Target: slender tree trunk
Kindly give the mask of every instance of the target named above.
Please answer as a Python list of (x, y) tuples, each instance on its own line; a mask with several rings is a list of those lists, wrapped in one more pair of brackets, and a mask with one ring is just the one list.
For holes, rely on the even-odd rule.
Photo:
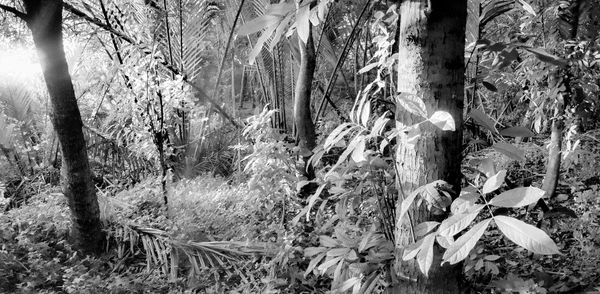
[(62, 10), (63, 2), (59, 0), (24, 0), (25, 7), (28, 15), (27, 23), (32, 32), (34, 42), (37, 49), (50, 98), (52, 107), (51, 120), (56, 131), (62, 153), (62, 190), (68, 200), (72, 221), (72, 236), (76, 247), (86, 253), (98, 252), (102, 247), (103, 236), (99, 214), (99, 208), (90, 170), (82, 127), (83, 126), (66, 60), (62, 42)]
[(565, 126), (564, 120), (565, 110), (565, 105), (564, 101), (558, 101), (555, 110), (554, 117), (551, 128), (551, 135), (549, 149), (548, 162), (546, 168), (546, 173), (544, 177), (542, 187), (545, 192), (547, 197), (550, 198), (554, 195), (558, 182), (560, 174), (561, 158), (561, 147), (563, 139), (563, 133)]
[(306, 165), (308, 158), (312, 155), (312, 151), (316, 144), (316, 137), (315, 130), (311, 114), (311, 93), (315, 67), (315, 53), (312, 30), (312, 25), (309, 23), (309, 32), (306, 44), (299, 38), (299, 44), (301, 59), (295, 92), (294, 111), (294, 119), (297, 133), (298, 143), (301, 155), (304, 159), (304, 166), (302, 172), (306, 177), (310, 179), (314, 178), (314, 172), (312, 167)]
[[(543, 182), (543, 189), (546, 193), (546, 196), (550, 198), (554, 196), (560, 175), (560, 171), (562, 148), (563, 134), (565, 127), (565, 111), (572, 99), (573, 80), (568, 68), (566, 69), (559, 69), (556, 74), (560, 79), (556, 86), (564, 85), (565, 90), (561, 92), (555, 104), (554, 115), (551, 127), (551, 136), (549, 150), (548, 162), (546, 168), (546, 173)], [(563, 35), (564, 40), (576, 41), (580, 30), (580, 25), (581, 9), (584, 4), (584, 0), (573, 0), (567, 10), (560, 11), (571, 15), (567, 18), (571, 20), (570, 29), (567, 35)], [(564, 54), (567, 56), (574, 50), (572, 48)]]
[[(462, 115), (464, 91), (464, 52), (465, 40), (466, 0), (407, 0), (400, 5), (401, 19), (399, 55), (399, 83), (398, 91), (403, 95), (415, 95), (423, 100), (429, 114), (439, 110), (449, 112), (455, 121), (456, 131), (442, 131), (428, 122), (419, 126), (419, 136), (413, 143), (409, 139), (409, 134), (400, 131), (396, 156), (397, 173), (400, 194), (399, 202), (420, 186), (438, 180), (444, 180), (453, 186), (457, 196), (460, 190), (460, 175), (462, 132)], [(432, 215), (424, 205), (409, 210), (409, 216), (396, 224), (396, 260), (394, 266), (394, 273), (398, 282), (389, 292), (394, 293), (457, 293), (460, 289), (460, 267), (447, 265), (441, 266), (441, 252), (436, 244), (434, 251), (433, 265), (427, 277), (421, 273), (415, 260), (402, 261), (403, 248), (413, 241), (410, 226), (426, 221), (439, 220), (439, 216)], [(418, 117), (397, 106), (396, 123), (398, 130), (421, 122), (425, 119)]]

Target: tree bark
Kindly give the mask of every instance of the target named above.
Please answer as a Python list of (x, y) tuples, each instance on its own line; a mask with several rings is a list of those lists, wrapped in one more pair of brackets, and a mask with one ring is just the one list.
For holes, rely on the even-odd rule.
[[(564, 121), (565, 109), (566, 106), (564, 101), (558, 101), (556, 106), (551, 128), (551, 135), (549, 147), (548, 162), (546, 168), (546, 172), (543, 181), (542, 188), (546, 193), (546, 197), (551, 198), (554, 196), (558, 183), (560, 172), (563, 135), (565, 125)], [(565, 93), (563, 94), (567, 95), (569, 94)]]
[(302, 174), (309, 179), (314, 179), (314, 171), (312, 167), (307, 165), (308, 158), (312, 155), (312, 151), (316, 144), (316, 135), (311, 113), (311, 97), (312, 85), (315, 68), (315, 51), (311, 24), (309, 24), (309, 32), (306, 44), (299, 38), (299, 44), (301, 60), (295, 91), (294, 112), (294, 119), (297, 133), (298, 145), (300, 149), (300, 153), (304, 160)]
[[(460, 190), (460, 171), (462, 143), (462, 115), (464, 92), (464, 50), (465, 44), (466, 0), (410, 0), (402, 2), (400, 9), (401, 14), (398, 91), (403, 95), (415, 95), (424, 101), (429, 115), (438, 110), (450, 113), (455, 121), (456, 131), (442, 131), (430, 123), (424, 123), (419, 126), (419, 135), (414, 142), (408, 139), (410, 134), (401, 131), (398, 137), (398, 146), (396, 152), (397, 179), (400, 196), (398, 203), (420, 186), (438, 180), (444, 180), (452, 185), (456, 196)], [(419, 206), (413, 205), (409, 215), (396, 224), (396, 259), (393, 271), (397, 280), (396, 285), (390, 289), (390, 293), (458, 293), (460, 289), (460, 266), (441, 265), (441, 252), (439, 246), (435, 245), (433, 263), (428, 277), (422, 274), (415, 260), (402, 261), (403, 248), (413, 242), (410, 226), (426, 221), (440, 220), (440, 216), (435, 216), (423, 205)], [(425, 120), (398, 106), (396, 114), (396, 125), (399, 130)]]
[(31, 29), (35, 45), (37, 49), (50, 98), (52, 107), (51, 120), (56, 131), (62, 154), (62, 165), (61, 172), (63, 193), (67, 197), (72, 219), (72, 235), (75, 247), (86, 253), (92, 253), (101, 251), (104, 238), (99, 217), (99, 208), (88, 160), (86, 146), (82, 128), (82, 122), (66, 60), (62, 42), (62, 10), (63, 2), (59, 0), (23, 0), (27, 13), (27, 25)]
[[(565, 69), (557, 69), (556, 76), (559, 80), (555, 87), (564, 86), (565, 90), (560, 92), (555, 103), (554, 116), (551, 127), (551, 135), (549, 149), (548, 161), (542, 187), (546, 193), (546, 197), (551, 198), (554, 196), (560, 175), (560, 171), (562, 152), (563, 133), (565, 128), (565, 111), (572, 99), (572, 85), (571, 84), (573, 80), (569, 68)], [(566, 18), (571, 20), (568, 32), (561, 33), (562, 37), (567, 41), (576, 41), (580, 30), (580, 26), (581, 8), (583, 4), (582, 0), (571, 1), (567, 11), (561, 11), (560, 13), (572, 14)], [(570, 47), (565, 54), (566, 57), (574, 50)], [(566, 35), (563, 33), (569, 33)]]

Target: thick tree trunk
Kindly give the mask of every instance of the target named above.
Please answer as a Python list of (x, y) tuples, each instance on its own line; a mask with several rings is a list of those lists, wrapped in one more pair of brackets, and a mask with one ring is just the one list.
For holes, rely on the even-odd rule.
[(301, 62), (295, 90), (294, 113), (294, 119), (297, 133), (298, 143), (301, 155), (304, 159), (304, 166), (302, 172), (306, 177), (310, 179), (314, 178), (314, 172), (311, 166), (306, 166), (307, 159), (312, 155), (312, 151), (316, 144), (316, 135), (311, 113), (311, 93), (315, 67), (315, 53), (312, 30), (312, 25), (309, 24), (309, 32), (306, 44), (299, 38), (299, 45), (301, 58)]
[(61, 171), (63, 192), (67, 198), (72, 217), (72, 236), (76, 247), (86, 253), (98, 252), (102, 247), (103, 236), (99, 216), (99, 209), (88, 161), (85, 141), (82, 130), (83, 126), (65, 56), (62, 41), (62, 1), (56, 0), (24, 0), (25, 7), (28, 15), (27, 23), (32, 32), (34, 41), (37, 49), (50, 98), (52, 107), (51, 120), (56, 131), (62, 153), (62, 166)]
[[(409, 134), (400, 131), (396, 156), (400, 199), (406, 197), (419, 187), (436, 180), (444, 180), (452, 185), (457, 195), (460, 190), (460, 175), (462, 132), (462, 115), (464, 91), (464, 60), (466, 5), (466, 0), (411, 0), (401, 3), (401, 19), (399, 55), (399, 83), (400, 100), (405, 95), (415, 95), (423, 100), (430, 116), (434, 111), (442, 110), (450, 113), (455, 121), (456, 131), (442, 131), (428, 122), (419, 126), (419, 137), (414, 141), (409, 140)], [(396, 260), (394, 266), (394, 273), (397, 278), (397, 285), (390, 290), (391, 293), (457, 293), (460, 289), (460, 267), (447, 265), (441, 266), (441, 252), (436, 244), (433, 263), (428, 278), (421, 273), (415, 260), (402, 261), (403, 247), (413, 242), (410, 225), (440, 219), (429, 212), (425, 205), (409, 210), (410, 217), (404, 219), (396, 224)], [(396, 124), (398, 129), (413, 125), (424, 120), (398, 106), (396, 114)]]

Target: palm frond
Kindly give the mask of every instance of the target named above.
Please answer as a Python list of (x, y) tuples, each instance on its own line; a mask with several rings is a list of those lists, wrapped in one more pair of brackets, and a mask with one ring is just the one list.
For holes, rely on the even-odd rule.
[(14, 140), (14, 131), (15, 125), (7, 122), (7, 121), (6, 117), (2, 116), (0, 116), (0, 147), (8, 149), (12, 148)]
[(134, 256), (140, 248), (145, 256), (147, 272), (157, 267), (163, 275), (178, 276), (180, 258), (185, 257), (191, 266), (189, 274), (194, 275), (202, 274), (203, 270), (210, 268), (222, 268), (226, 270), (230, 267), (235, 268), (237, 263), (249, 256), (258, 255), (273, 256), (276, 252), (274, 247), (264, 243), (249, 244), (244, 242), (221, 241), (213, 242), (186, 242), (173, 239), (167, 232), (158, 229), (132, 224), (113, 224), (108, 236), (114, 241), (119, 258), (123, 258), (129, 254)]
[(327, 85), (320, 102), (314, 120), (316, 123), (319, 119), (319, 117), (324, 110), (325, 102), (329, 102), (337, 113), (339, 117), (345, 120), (345, 116), (335, 105), (331, 100), (329, 96), (333, 90), (333, 87), (337, 78), (337, 74), (339, 70), (345, 61), (348, 54), (352, 48), (352, 45), (356, 39), (357, 33), (360, 31), (359, 26), (365, 14), (369, 8), (373, 7), (370, 2), (371, 1), (366, 1), (349, 34), (347, 38), (341, 53), (338, 58), (335, 66), (328, 81)]
[(0, 88), (0, 103), (3, 104), (4, 112), (7, 116), (11, 117), (21, 122), (26, 122), (31, 119), (31, 114), (37, 106), (33, 93), (24, 85), (2, 85)]
[[(181, 62), (180, 66), (189, 78), (192, 80), (196, 79), (204, 69), (205, 56), (200, 49), (206, 47), (207, 36), (213, 29), (211, 25), (221, 10), (220, 6), (215, 5), (208, 1), (202, 0), (191, 0), (186, 3), (185, 7), (194, 7), (188, 11), (194, 11), (190, 15), (183, 14), (179, 16), (183, 18), (181, 37), (183, 40), (181, 43), (176, 36), (175, 43), (181, 44), (174, 46), (182, 53), (178, 58)], [(178, 47), (183, 45), (183, 49)]]
[(481, 8), (479, 26), (480, 30), (484, 28), (490, 21), (503, 14), (511, 10), (515, 7), (515, 0), (489, 0), (481, 3)]

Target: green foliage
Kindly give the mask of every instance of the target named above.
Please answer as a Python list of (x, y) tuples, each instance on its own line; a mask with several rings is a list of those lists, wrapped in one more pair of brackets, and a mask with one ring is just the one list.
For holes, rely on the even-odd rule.
[(0, 250), (0, 291), (10, 293), (97, 293), (101, 292), (122, 293), (144, 289), (153, 289), (153, 291), (164, 291), (168, 288), (166, 281), (157, 276), (143, 275), (131, 271), (121, 272), (111, 271), (111, 263), (117, 261), (110, 255), (96, 258), (80, 256), (69, 244), (68, 237), (68, 232), (70, 225), (69, 215), (64, 196), (51, 190), (47, 190), (32, 198), (27, 205), (0, 215), (0, 238), (3, 244)]
[(273, 115), (277, 110), (269, 110), (266, 106), (260, 114), (251, 117), (247, 119), (248, 124), (242, 134), (248, 142), (252, 142), (252, 146), (247, 144), (235, 147), (249, 153), (244, 159), (245, 165), (243, 172), (249, 177), (248, 184), (251, 189), (257, 189), (262, 192), (265, 196), (269, 197), (274, 204), (280, 201), (285, 201), (294, 193), (297, 180), (295, 162), (292, 157), (292, 149), (290, 144), (284, 142), (285, 135), (274, 129), (270, 126)]
[[(70, 64), (85, 122), (132, 155), (155, 161), (159, 147), (166, 149), (170, 207), (165, 214), (159, 178), (150, 177), (124, 192), (120, 183), (99, 191), (100, 211), (112, 241), (106, 254), (98, 258), (78, 256), (68, 243), (69, 221), (64, 197), (54, 190), (40, 193), (29, 202), (0, 216), (0, 292), (135, 293), (150, 292), (263, 293), (338, 292), (379, 293), (392, 282), (388, 275), (398, 248), (394, 248), (395, 223), (410, 222), (410, 205), (425, 206), (435, 214), (450, 213), (445, 219), (410, 225), (415, 242), (403, 248), (402, 260), (414, 259), (425, 274), (432, 265), (434, 244), (445, 248), (444, 263), (463, 262), (465, 275), (477, 289), (492, 288), (499, 292), (558, 292), (579, 291), (596, 279), (600, 243), (598, 185), (590, 183), (597, 175), (597, 131), (580, 133), (578, 125), (597, 128), (599, 46), (592, 11), (594, 4), (577, 13), (575, 1), (483, 1), (477, 18), (480, 39), (472, 43), (476, 68), (467, 90), (473, 89), (474, 96), (465, 113), (481, 131), (471, 142), (482, 141), (493, 148), (468, 154), (463, 193), (452, 196), (443, 180), (430, 183), (397, 202), (395, 159), (396, 138), (403, 131), (415, 143), (421, 124), (432, 124), (447, 132), (463, 128), (447, 112), (431, 110), (413, 94), (395, 95), (396, 58), (393, 52), (397, 8), (374, 4), (372, 18), (355, 37), (350, 32), (358, 14), (352, 1), (315, 1), (300, 1), (299, 8), (289, 1), (276, 4), (255, 0), (246, 2), (248, 21), (237, 34), (260, 34), (237, 43), (235, 58), (256, 60), (264, 96), (286, 97), (287, 78), (294, 75), (295, 34), (304, 40), (310, 23), (323, 33), (318, 44), (325, 59), (316, 74), (315, 85), (319, 85), (340, 56), (344, 78), (345, 87), (336, 86), (336, 103), (348, 106), (348, 120), (341, 124), (324, 119), (323, 143), (315, 150), (310, 162), (318, 168), (316, 180), (300, 182), (295, 161), (298, 151), (276, 124), (285, 113), (264, 108), (261, 113), (248, 119), (243, 133), (223, 127), (223, 122), (204, 105), (202, 90), (192, 87), (184, 78), (213, 89), (215, 62), (222, 44), (218, 26), (239, 2), (215, 3), (208, 1), (187, 0), (147, 5), (140, 1), (106, 1), (109, 14), (104, 21), (134, 41), (132, 45), (118, 40), (113, 49), (111, 37), (84, 29), (80, 33), (94, 35), (89, 44), (95, 54), (71, 48)], [(552, 110), (567, 86), (579, 94), (567, 110), (566, 161), (564, 179), (573, 188), (548, 201), (552, 209), (542, 218), (526, 207), (545, 197), (536, 186), (544, 159), (544, 149), (537, 145), (554, 117)], [(43, 136), (38, 143), (22, 143), (17, 129), (28, 129), (30, 135), (42, 133), (38, 126), (28, 125), (37, 93), (26, 88), (11, 88), (9, 96), (0, 96), (5, 117), (0, 122), (0, 145), (33, 154), (51, 143)], [(415, 125), (394, 129), (393, 111), (388, 103), (415, 116)], [(97, 2), (70, 2), (95, 17), (103, 14)], [(28, 195), (38, 193), (37, 178), (26, 182)], [(576, 29), (583, 29), (583, 37), (565, 41)], [(119, 179), (103, 170), (98, 169), (99, 178)], [(218, 106), (229, 96), (216, 90)], [(176, 68), (182, 75), (172, 76), (163, 65)], [(511, 138), (524, 138), (534, 143), (518, 144)], [(547, 271), (550, 280), (531, 274)], [(335, 39), (349, 40), (343, 49)], [(518, 188), (508, 182), (530, 182)], [(355, 101), (343, 98), (359, 92)], [(9, 200), (0, 194), (0, 207)], [(563, 72), (573, 77), (566, 85)], [(159, 144), (156, 135), (169, 137)], [(374, 78), (361, 90), (363, 80)], [(214, 179), (206, 174), (232, 177)], [(34, 114), (33, 123), (43, 120)]]
[[(467, 188), (451, 204), (452, 215), (441, 222), (437, 231), (427, 235), (405, 249), (403, 259), (408, 260), (416, 256), (419, 262), (430, 266), (432, 257), (428, 254), (419, 256), (417, 252), (432, 251), (434, 237), (442, 247), (446, 248), (442, 262), (448, 262), (454, 264), (464, 260), (475, 246), (493, 220), (497, 227), (508, 239), (534, 253), (541, 254), (559, 254), (558, 248), (545, 232), (514, 218), (500, 215), (493, 215), (491, 206), (514, 208), (519, 208), (534, 204), (544, 196), (545, 192), (539, 188), (531, 187), (512, 189), (501, 193), (488, 200), (485, 196), (499, 189), (504, 182), (507, 171), (503, 170), (487, 179), (480, 190)], [(422, 189), (418, 189), (401, 203), (400, 221), (419, 193), (435, 194), (434, 200), (440, 197), (439, 188), (426, 188), (432, 186), (428, 185)], [(457, 239), (454, 239), (456, 235), (471, 225), (478, 215), (484, 208), (490, 212), (491, 217), (479, 222)], [(429, 267), (421, 267), (422, 272), (427, 273)], [(429, 204), (434, 205), (430, 199), (426, 198)], [(476, 204), (481, 199), (484, 204)], [(432, 242), (424, 242), (429, 239)]]

